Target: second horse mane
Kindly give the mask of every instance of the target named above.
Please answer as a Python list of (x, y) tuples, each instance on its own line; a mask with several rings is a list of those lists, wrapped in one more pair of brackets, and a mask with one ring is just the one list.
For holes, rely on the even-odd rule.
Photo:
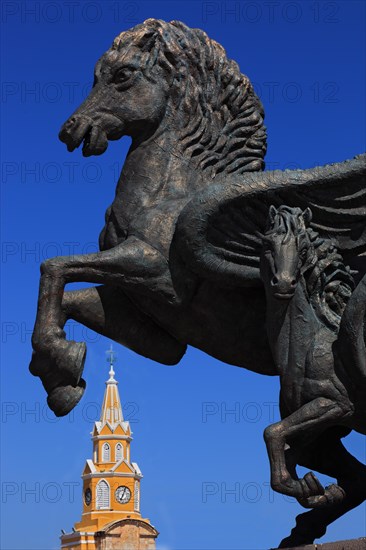
[(320, 318), (330, 327), (337, 330), (339, 326), (340, 319), (355, 286), (353, 277), (350, 268), (344, 264), (343, 258), (339, 253), (333, 241), (330, 239), (321, 238), (318, 233), (311, 228), (307, 228), (307, 232), (314, 248), (314, 252), (316, 260), (313, 266), (305, 275), (306, 283), (311, 302)]

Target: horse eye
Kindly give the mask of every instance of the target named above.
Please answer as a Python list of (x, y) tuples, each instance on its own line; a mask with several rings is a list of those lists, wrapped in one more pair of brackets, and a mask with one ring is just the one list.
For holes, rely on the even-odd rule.
[(133, 73), (134, 72), (132, 68), (126, 68), (128, 67), (118, 70), (115, 76), (115, 81), (118, 83), (123, 83), (129, 80)]

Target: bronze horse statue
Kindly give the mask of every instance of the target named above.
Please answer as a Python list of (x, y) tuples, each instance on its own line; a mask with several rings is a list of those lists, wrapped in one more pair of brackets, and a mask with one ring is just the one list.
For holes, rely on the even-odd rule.
[[(340, 440), (353, 429), (366, 436), (366, 274), (353, 293), (354, 283), (350, 269), (346, 267), (331, 240), (322, 238), (310, 228), (311, 210), (281, 206), (277, 209), (271, 205), (267, 230), (262, 238), (261, 273), (267, 300), (267, 333), (274, 360), (280, 376), (280, 408), (282, 420), (267, 427), (264, 434), (271, 467), (271, 485), (274, 490), (296, 498), (301, 505), (315, 510), (299, 517), (290, 537), (283, 540), (280, 547), (311, 543), (324, 534), (329, 523), (366, 500), (366, 466), (357, 461), (344, 447)], [(311, 471), (299, 480), (296, 471), (296, 464), (308, 467), (338, 479), (338, 483), (324, 488)]]
[[(366, 251), (366, 219), (365, 155), (346, 162), (307, 170), (265, 172), (266, 131), (263, 122), (263, 108), (250, 83), (234, 61), (228, 59), (223, 48), (199, 29), (191, 29), (182, 23), (150, 19), (118, 36), (96, 65), (93, 89), (88, 97), (61, 128), (60, 137), (70, 152), (83, 143), (83, 156), (100, 155), (107, 149), (108, 142), (129, 134), (132, 142), (118, 182), (114, 201), (106, 212), (105, 225), (100, 234), (100, 253), (52, 258), (42, 264), (37, 316), (32, 341), (34, 350), (30, 367), (32, 373), (40, 377), (47, 392), (49, 407), (59, 416), (67, 414), (82, 397), (86, 383), (81, 378), (86, 352), (86, 344), (66, 340), (63, 328), (68, 319), (73, 319), (144, 356), (164, 364), (178, 364), (189, 344), (225, 362), (262, 374), (278, 375), (265, 332), (266, 302), (259, 271), (261, 240), (257, 233), (264, 230), (269, 204), (311, 205), (314, 214), (313, 227), (333, 237), (344, 257), (356, 258)], [(64, 291), (67, 283), (84, 281), (98, 285), (84, 290)]]

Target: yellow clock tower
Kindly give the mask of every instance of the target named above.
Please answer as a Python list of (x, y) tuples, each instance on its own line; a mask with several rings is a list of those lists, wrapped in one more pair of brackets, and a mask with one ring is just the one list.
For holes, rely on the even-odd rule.
[(81, 521), (75, 524), (72, 533), (61, 535), (61, 549), (74, 550), (155, 550), (155, 541), (158, 533), (149, 520), (141, 518), (140, 505), (140, 485), (142, 474), (136, 462), (131, 462), (130, 451), (132, 432), (128, 421), (124, 421), (118, 387), (114, 370), (115, 357), (112, 348), (108, 351), (110, 368), (101, 413), (100, 421), (95, 422), (92, 433), (93, 451), (93, 459), (87, 459), (82, 475), (83, 483), (83, 511)]

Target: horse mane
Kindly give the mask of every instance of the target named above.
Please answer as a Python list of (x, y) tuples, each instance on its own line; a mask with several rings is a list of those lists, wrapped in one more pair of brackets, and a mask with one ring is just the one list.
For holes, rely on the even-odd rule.
[(111, 48), (117, 50), (132, 46), (139, 47), (143, 55), (144, 70), (150, 70), (156, 63), (167, 71), (172, 80), (170, 97), (180, 116), (174, 118), (182, 120), (181, 135), (179, 146), (198, 170), (208, 172), (212, 179), (218, 174), (240, 173), (264, 169), (264, 157), (266, 150), (266, 130), (263, 123), (264, 113), (262, 105), (255, 93), (248, 77), (242, 74), (236, 62), (227, 58), (224, 47), (208, 37), (204, 31), (190, 28), (180, 21), (167, 22), (155, 19), (148, 19), (143, 23), (118, 35)]
[(291, 234), (298, 235), (306, 232), (310, 240), (313, 249), (314, 257), (304, 275), (306, 286), (310, 301), (319, 317), (331, 328), (338, 330), (340, 318), (354, 289), (354, 280), (349, 267), (344, 264), (343, 258), (337, 249), (332, 239), (322, 237), (310, 227), (306, 227), (302, 216), (303, 212), (300, 208), (281, 205), (278, 209), (275, 217), (263, 237), (264, 240), (273, 234), (284, 233), (283, 245), (287, 243)]
[(325, 322), (333, 328), (338, 329), (340, 320), (349, 299), (355, 286), (353, 277), (350, 268), (344, 264), (343, 258), (336, 248), (333, 240), (320, 237), (318, 233), (311, 228), (307, 228), (307, 232), (314, 248), (314, 252), (316, 260), (312, 267), (306, 275), (307, 288), (310, 298), (318, 313)]

